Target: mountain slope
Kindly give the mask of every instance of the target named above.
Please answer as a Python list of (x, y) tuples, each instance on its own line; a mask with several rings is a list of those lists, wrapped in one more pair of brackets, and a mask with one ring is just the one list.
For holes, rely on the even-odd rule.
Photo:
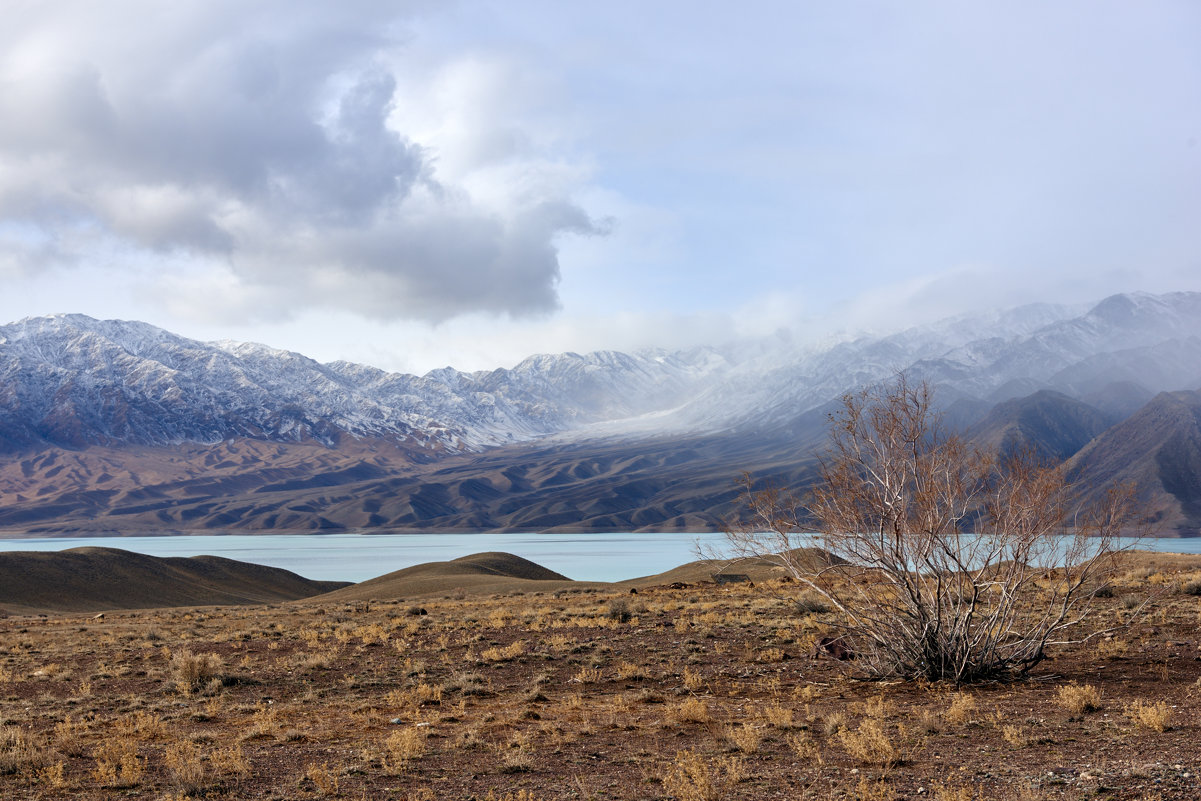
[(1094, 497), (1104, 487), (1116, 484), (1129, 484), (1138, 488), (1140, 500), (1164, 531), (1195, 532), (1201, 525), (1201, 391), (1179, 391), (1160, 394), (1132, 416), (1104, 433), (1074, 456), (1068, 463), (1070, 479), (1090, 489)]
[(1114, 420), (1093, 407), (1062, 394), (1048, 390), (1041, 390), (1025, 398), (1009, 400), (996, 405), (969, 433), (970, 438), (985, 449), (1001, 455), (1027, 451), (1044, 463), (1059, 463), (1069, 458), (1096, 436), (1108, 428)]

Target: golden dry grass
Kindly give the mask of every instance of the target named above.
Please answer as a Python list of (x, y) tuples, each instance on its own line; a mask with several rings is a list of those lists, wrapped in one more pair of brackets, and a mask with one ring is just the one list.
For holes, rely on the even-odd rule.
[[(830, 614), (797, 613), (791, 584), (640, 588), (638, 596), (586, 588), (475, 597), (452, 594), (424, 598), (417, 614), (411, 601), (395, 599), (113, 613), (101, 621), (69, 616), (0, 618), (0, 798), (15, 799), (144, 797), (156, 799), (461, 798), (757, 799), (774, 795), (811, 799), (919, 797), (959, 799), (972, 782), (947, 775), (947, 765), (962, 766), (981, 782), (978, 797), (1011, 801), (1092, 796), (1136, 799), (1153, 783), (1162, 800), (1193, 798), (1201, 662), (1195, 661), (1199, 603), (1180, 588), (1170, 567), (1131, 575), (1097, 615), (1098, 629), (1126, 620), (1123, 593), (1151, 599), (1148, 616), (1112, 638), (1127, 644), (1123, 653), (1101, 653), (1092, 644), (1058, 649), (1034, 682), (961, 688), (915, 683), (864, 683), (852, 678), (853, 665), (809, 657), (814, 634), (836, 621)], [(1054, 775), (1064, 793), (1046, 792), (1048, 772), (1086, 763), (1089, 771)], [(624, 599), (630, 616), (610, 613)]]

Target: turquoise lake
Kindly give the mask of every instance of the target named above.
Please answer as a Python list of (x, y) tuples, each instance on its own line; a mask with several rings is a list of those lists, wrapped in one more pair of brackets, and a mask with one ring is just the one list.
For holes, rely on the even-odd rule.
[[(287, 569), (311, 579), (359, 582), (420, 563), (449, 560), (484, 551), (501, 551), (516, 554), (576, 580), (615, 581), (656, 574), (698, 558), (698, 547), (721, 548), (725, 540), (722, 533), (682, 534), (614, 533), (578, 534), (496, 533), (395, 533), (389, 534), (261, 535), (192, 535), (115, 537), (0, 539), (0, 551), (52, 551), (85, 546), (119, 548), (155, 556), (191, 556), (207, 554)], [(1138, 544), (1140, 549), (1201, 555), (1201, 538), (1188, 539), (1147, 539)]]
[(66, 538), (0, 539), (0, 551), (53, 551), (85, 546), (118, 548), (154, 556), (192, 556), (206, 554), (283, 568), (312, 579), (359, 582), (420, 563), (449, 560), (475, 553), (493, 551), (513, 553), (576, 580), (615, 581), (655, 574), (697, 559), (697, 545), (720, 546), (725, 539), (721, 533), (685, 534), (606, 533), (602, 534), (476, 533), (396, 533), (392, 534), (256, 535), (194, 535)]

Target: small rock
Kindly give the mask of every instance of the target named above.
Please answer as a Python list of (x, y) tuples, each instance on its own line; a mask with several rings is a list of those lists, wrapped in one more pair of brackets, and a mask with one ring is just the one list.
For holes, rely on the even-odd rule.
[(402, 723), (402, 719), (397, 717), (398, 718), (393, 718), (389, 720), (389, 723), (393, 725), (398, 725)]

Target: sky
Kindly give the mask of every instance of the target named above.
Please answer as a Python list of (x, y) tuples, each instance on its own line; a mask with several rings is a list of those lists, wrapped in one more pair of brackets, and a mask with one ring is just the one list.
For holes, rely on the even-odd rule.
[(395, 2), (0, 0), (0, 322), (61, 312), (145, 321), (196, 339), (258, 341), (323, 360), (346, 359), (404, 372), (510, 366), (531, 353), (690, 346), (781, 334), (802, 340), (849, 331), (885, 331), (954, 314), (1040, 301), (1079, 303), (1122, 291), (1201, 290), (1201, 6), (1188, 0), (1024, 2), (643, 2), (567, 3), (536, 0)]

